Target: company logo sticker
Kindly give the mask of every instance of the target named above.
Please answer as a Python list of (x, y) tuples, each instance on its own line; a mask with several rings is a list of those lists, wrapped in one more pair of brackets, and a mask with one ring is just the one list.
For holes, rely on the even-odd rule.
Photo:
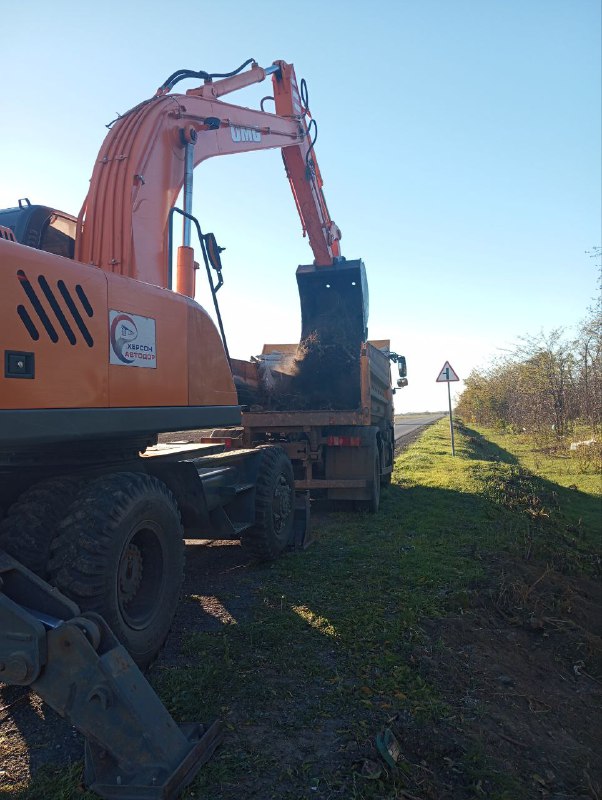
[(232, 125), (230, 129), (233, 142), (254, 142), (258, 143), (262, 141), (262, 137), (261, 132), (250, 128), (236, 126)]
[(156, 368), (156, 325), (154, 319), (126, 313), (110, 309), (109, 314), (110, 338), (110, 364), (150, 368)]

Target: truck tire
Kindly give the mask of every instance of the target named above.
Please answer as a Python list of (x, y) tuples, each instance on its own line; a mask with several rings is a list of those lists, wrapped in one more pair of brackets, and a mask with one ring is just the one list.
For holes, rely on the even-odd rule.
[(62, 476), (44, 480), (29, 487), (10, 507), (6, 515), (0, 524), (0, 547), (26, 567), (44, 580), (48, 577), (48, 566), (51, 544), (56, 534), (58, 525), (73, 501), (82, 480), (75, 476)]
[(374, 451), (374, 462), (373, 479), (371, 485), (371, 495), (368, 504), (368, 509), (369, 513), (377, 513), (379, 509), (381, 488), (381, 463), (378, 445), (375, 442)]
[(52, 545), (50, 568), (53, 583), (85, 611), (93, 611), (102, 615), (139, 667), (144, 669), (154, 660), (166, 638), (178, 604), (184, 575), (184, 542), (179, 510), (171, 493), (161, 481), (147, 474), (122, 472), (105, 475), (94, 480), (80, 493), (66, 518), (60, 523), (58, 534)]
[[(390, 486), (392, 479), (392, 471), (385, 473), (381, 473), (381, 486)], [(390, 464), (392, 468), (394, 461), (394, 446), (389, 443), (385, 443), (384, 448), (386, 448), (389, 454)], [(381, 468), (382, 470), (382, 463)]]
[(250, 555), (259, 560), (272, 560), (278, 557), (290, 543), (294, 520), (294, 479), (292, 465), (286, 453), (277, 445), (259, 448), (262, 452), (257, 478), (255, 508), (255, 526), (243, 533), (241, 544)]
[(378, 512), (380, 503), (381, 485), (381, 463), (378, 445), (375, 441), (373, 449), (373, 471), (369, 489), (370, 495), (368, 501), (359, 501), (359, 506), (361, 510), (365, 510), (369, 513), (374, 514)]

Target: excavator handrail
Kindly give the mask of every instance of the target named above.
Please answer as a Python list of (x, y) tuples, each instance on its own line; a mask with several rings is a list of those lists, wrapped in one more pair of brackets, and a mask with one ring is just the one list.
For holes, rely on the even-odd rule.
[(209, 285), (215, 309), (216, 317), (228, 363), (231, 365), (231, 361), (221, 314), (217, 297), (217, 293), (223, 284), (223, 280), (220, 269), (218, 274), (219, 278), (217, 286), (214, 284), (210, 265), (206, 247), (206, 234), (203, 234), (197, 218), (193, 215), (175, 206), (170, 211), (169, 216), (168, 245), (169, 261), (168, 288), (172, 288), (173, 237), (173, 215), (177, 213), (191, 221), (195, 227), (200, 245), (206, 270)]

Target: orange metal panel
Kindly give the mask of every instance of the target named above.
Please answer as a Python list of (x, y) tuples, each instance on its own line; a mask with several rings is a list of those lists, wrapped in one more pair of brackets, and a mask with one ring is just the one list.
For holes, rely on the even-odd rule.
[(205, 310), (193, 301), (188, 301), (188, 357), (189, 391), (188, 404), (193, 405), (238, 405), (238, 400), (231, 373), (221, 339), (215, 326)]
[[(8, 351), (34, 354), (35, 374), (33, 378), (8, 378), (0, 371), (0, 408), (11, 409), (211, 405), (237, 405), (237, 397), (221, 339), (210, 316), (193, 300), (165, 290), (1, 239), (0, 256), (7, 289), (0, 297), (0, 356)], [(122, 338), (112, 322), (128, 327), (129, 337)], [(120, 360), (118, 353), (132, 356), (130, 360)], [(144, 326), (151, 326), (152, 334), (145, 334)]]
[(34, 353), (35, 378), (5, 378), (4, 363), (0, 372), (0, 408), (7, 409), (102, 407), (108, 402), (108, 333), (106, 321), (107, 301), (107, 274), (101, 270), (83, 265), (0, 238), (0, 261), (2, 265), (3, 291), (0, 295), (0, 355), (3, 361), (5, 351)]

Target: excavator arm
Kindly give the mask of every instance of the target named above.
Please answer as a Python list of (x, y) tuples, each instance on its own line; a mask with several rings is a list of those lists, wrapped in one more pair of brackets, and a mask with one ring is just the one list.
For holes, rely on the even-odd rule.
[[(317, 125), (313, 119), (306, 128), (305, 144), (311, 138), (312, 130), (314, 135), (308, 146), (294, 146), (282, 149), (283, 160), (302, 225), (304, 234), (308, 235), (313, 252), (316, 265), (328, 266), (341, 255), (339, 242), (341, 238), (340, 230), (331, 219), (322, 189), (323, 183), (313, 147), (317, 134)], [(299, 116), (305, 125), (306, 117), (309, 113), (305, 85), (302, 81), (305, 97), (301, 96), (297, 83), (293, 66), (279, 60), (279, 70), (272, 76), (276, 111), (281, 116)]]

